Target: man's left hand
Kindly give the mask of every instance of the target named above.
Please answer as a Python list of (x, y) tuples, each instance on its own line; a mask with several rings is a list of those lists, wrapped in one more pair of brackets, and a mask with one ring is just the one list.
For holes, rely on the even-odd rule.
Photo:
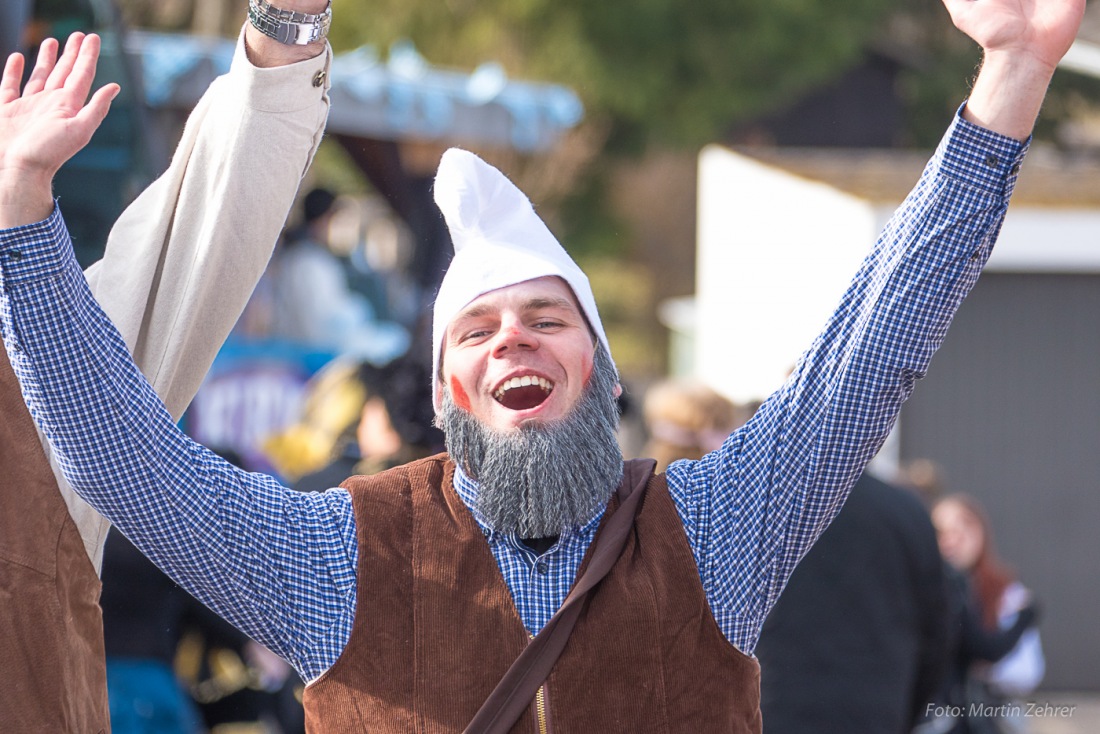
[(57, 58), (58, 42), (51, 38), (43, 42), (34, 69), (20, 94), (20, 84), (25, 62), (21, 54), (10, 55), (0, 79), (0, 229), (33, 223), (46, 218), (52, 210), (52, 180), (60, 166), (86, 145), (105, 117), (119, 89), (117, 84), (107, 84), (88, 99), (95, 74), (100, 48), (98, 35), (71, 34), (61, 58)]

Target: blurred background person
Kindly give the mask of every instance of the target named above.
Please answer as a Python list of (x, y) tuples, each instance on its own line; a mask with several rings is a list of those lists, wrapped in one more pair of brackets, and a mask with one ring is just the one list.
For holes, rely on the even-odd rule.
[(926, 507), (930, 508), (946, 494), (945, 488), (946, 482), (944, 470), (938, 463), (930, 459), (924, 457), (911, 459), (902, 463), (898, 471), (897, 482), (913, 491), (921, 498)]
[(644, 420), (649, 439), (643, 451), (643, 455), (657, 459), (657, 471), (664, 471), (668, 464), (678, 459), (696, 460), (721, 446), (730, 433), (745, 422), (746, 417), (737, 405), (701, 382), (679, 379), (667, 379), (654, 384), (646, 392), (643, 409)]
[(907, 734), (939, 687), (948, 664), (949, 646), (948, 594), (936, 534), (927, 510), (915, 494), (863, 473), (841, 511), (796, 568), (763, 627), (756, 654), (761, 663), (761, 706), (766, 733), (776, 734), (813, 732), (817, 734)]
[[(962, 706), (969, 713), (972, 702), (995, 707), (1033, 692), (1042, 680), (1046, 665), (1036, 624), (1037, 610), (1031, 594), (996, 553), (990, 523), (984, 509), (975, 498), (961, 494), (951, 494), (940, 499), (933, 507), (932, 514), (942, 555), (956, 572), (955, 587), (959, 639), (957, 653), (944, 695), (949, 703)], [(999, 714), (990, 718), (968, 717), (958, 722), (952, 732), (1026, 732), (1025, 719)]]
[(384, 364), (405, 353), (410, 343), (409, 334), (400, 324), (380, 319), (369, 298), (350, 287), (348, 267), (328, 246), (329, 229), (338, 205), (337, 195), (324, 188), (314, 188), (302, 200), (302, 223), (287, 232), (271, 263), (269, 281), (259, 290), (270, 298), (271, 310), (270, 336), (296, 344), (307, 349), (351, 356), (378, 364)]
[(303, 491), (319, 491), (338, 486), (349, 476), (374, 473), (443, 451), (443, 434), (433, 425), (430, 368), (409, 355), (380, 366), (338, 358), (326, 366), (308, 383), (300, 419), (296, 423), (267, 441), (264, 449), (282, 475), (288, 478), (294, 488)]

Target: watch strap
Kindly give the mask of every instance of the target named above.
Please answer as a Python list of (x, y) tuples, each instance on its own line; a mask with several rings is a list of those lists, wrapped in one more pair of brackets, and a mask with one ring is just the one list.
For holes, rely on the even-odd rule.
[(332, 14), (330, 1), (324, 12), (317, 14), (311, 14), (286, 10), (275, 7), (265, 0), (249, 0), (248, 21), (258, 30), (265, 35), (281, 43), (289, 45), (306, 45), (326, 38), (330, 27)]

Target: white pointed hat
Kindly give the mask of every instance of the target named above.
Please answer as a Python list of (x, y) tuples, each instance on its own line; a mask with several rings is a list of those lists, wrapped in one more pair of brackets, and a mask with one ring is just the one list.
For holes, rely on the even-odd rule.
[(468, 151), (452, 148), (442, 156), (434, 184), (434, 199), (443, 214), (456, 252), (441, 285), (435, 303), (433, 323), (433, 392), (436, 411), (440, 408), (442, 396), (439, 380), (441, 352), (446, 330), (452, 319), (473, 300), (490, 291), (545, 276), (559, 276), (570, 286), (596, 336), (610, 358), (610, 350), (588, 279), (537, 215), (528, 198), (498, 170)]

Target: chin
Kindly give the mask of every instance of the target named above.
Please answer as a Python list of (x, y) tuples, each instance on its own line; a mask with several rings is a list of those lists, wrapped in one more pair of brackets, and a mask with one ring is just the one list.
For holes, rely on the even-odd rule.
[(554, 411), (549, 406), (541, 405), (534, 410), (522, 411), (512, 411), (505, 408), (494, 417), (493, 426), (497, 431), (515, 431), (525, 428), (549, 424), (559, 419), (561, 416), (554, 415)]

